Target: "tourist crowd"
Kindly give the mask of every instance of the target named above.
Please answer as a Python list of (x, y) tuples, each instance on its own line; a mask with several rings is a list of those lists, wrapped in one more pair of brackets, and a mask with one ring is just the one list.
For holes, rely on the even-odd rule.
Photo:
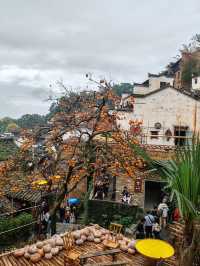
[[(51, 215), (50, 215), (48, 203), (45, 201), (43, 201), (39, 210), (34, 209), (33, 212), (33, 218), (34, 216), (37, 220), (35, 227), (35, 232), (38, 237), (40, 237), (42, 234), (44, 237), (51, 234)], [(72, 224), (76, 223), (78, 216), (78, 210), (77, 206), (73, 205), (69, 205), (66, 201), (64, 202), (62, 202), (59, 209), (59, 219), (61, 223), (68, 223)]]
[[(138, 223), (134, 232), (136, 234), (136, 238), (139, 239), (150, 238), (161, 239), (161, 230), (166, 228), (167, 223), (169, 219), (169, 208), (167, 203), (167, 199), (168, 198), (164, 197), (161, 203), (157, 206), (156, 205), (152, 211), (148, 210), (143, 218)], [(177, 221), (180, 219), (180, 216), (178, 208), (174, 208), (172, 215), (172, 220)]]
[[(102, 200), (108, 197), (109, 187), (110, 185), (109, 178), (107, 175), (99, 179), (95, 182), (94, 189), (93, 197), (94, 199), (98, 199)], [(123, 203), (130, 204), (131, 202), (131, 195), (126, 186), (125, 185), (121, 194), (121, 202)]]
[(78, 210), (77, 206), (73, 205), (70, 205), (65, 201), (66, 202), (62, 202), (60, 206), (59, 212), (60, 218), (60, 222), (63, 223), (68, 223), (72, 224), (76, 223), (78, 216)]

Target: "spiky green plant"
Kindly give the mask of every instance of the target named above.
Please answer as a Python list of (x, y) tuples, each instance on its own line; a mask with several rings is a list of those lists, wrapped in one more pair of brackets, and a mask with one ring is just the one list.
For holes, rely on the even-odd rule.
[(160, 161), (154, 160), (140, 147), (136, 145), (130, 144), (130, 146), (134, 151), (137, 154), (143, 158), (148, 164), (150, 169), (155, 169), (167, 182), (167, 187), (171, 192), (171, 198), (174, 198), (177, 202), (180, 210), (184, 219), (191, 220), (195, 218), (199, 217), (200, 199), (200, 143), (199, 136), (195, 136), (193, 140), (193, 144), (182, 147), (177, 150), (173, 159), (166, 161)]
[(160, 169), (166, 178), (168, 185), (168, 187), (171, 191), (171, 197), (176, 199), (179, 208), (181, 212), (184, 219), (188, 221), (192, 221), (194, 219), (199, 217), (200, 195), (200, 142), (198, 137), (194, 139), (192, 146), (186, 146), (182, 148), (177, 150), (176, 154), (174, 159), (164, 163)]
[(168, 182), (168, 187), (170, 188), (172, 197), (176, 199), (183, 218), (185, 222), (185, 229), (184, 240), (182, 248), (183, 248), (180, 254), (180, 265), (195, 265), (195, 258), (200, 258), (200, 255), (198, 251), (200, 247), (200, 233), (199, 226), (195, 226), (194, 220), (199, 220), (200, 216), (199, 210), (200, 202), (200, 145), (199, 136), (195, 137), (191, 146), (186, 146), (178, 150), (176, 154), (175, 159), (168, 162), (162, 170), (165, 175)]
[[(180, 265), (200, 265), (196, 264), (196, 260), (200, 261), (200, 256), (199, 252), (200, 248), (200, 226), (198, 226), (199, 221), (200, 217), (200, 185), (200, 143), (199, 136), (195, 136), (193, 140), (193, 144), (191, 146), (187, 146), (177, 149), (174, 159), (167, 161), (155, 161), (148, 157), (144, 152), (137, 148), (134, 148), (134, 151), (139, 151), (140, 156), (147, 160), (150, 167), (151, 168), (157, 169), (157, 171), (167, 182), (167, 187), (171, 193), (171, 198), (177, 202), (179, 209), (185, 222), (185, 229), (184, 240), (183, 244), (180, 248), (180, 259), (179, 257)], [(196, 219), (197, 221), (197, 227), (196, 224)]]

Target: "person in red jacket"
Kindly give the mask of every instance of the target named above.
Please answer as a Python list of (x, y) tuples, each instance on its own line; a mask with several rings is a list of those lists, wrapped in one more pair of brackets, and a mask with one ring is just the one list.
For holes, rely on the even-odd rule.
[(180, 213), (179, 208), (176, 207), (173, 214), (173, 221), (174, 221), (178, 222), (180, 219)]

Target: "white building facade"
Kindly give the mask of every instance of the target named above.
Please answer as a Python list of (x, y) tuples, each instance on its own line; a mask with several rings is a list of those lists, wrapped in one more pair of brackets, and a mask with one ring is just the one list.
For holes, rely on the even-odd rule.
[(142, 133), (141, 142), (145, 144), (162, 145), (185, 145), (187, 141), (191, 142), (193, 132), (199, 132), (200, 128), (200, 98), (194, 97), (181, 91), (169, 86), (167, 87), (158, 89), (142, 95), (135, 94), (135, 100), (134, 109), (132, 113), (121, 112), (117, 113), (120, 118), (119, 123), (122, 129), (126, 130), (130, 129), (129, 120), (136, 120), (143, 121), (142, 126)]
[(200, 91), (200, 76), (195, 76), (197, 77), (193, 77), (192, 80), (192, 88), (193, 90), (197, 90)]
[(135, 82), (134, 89), (134, 94), (146, 94), (151, 92), (160, 88), (166, 87), (168, 85), (173, 86), (174, 78), (163, 75), (158, 75), (148, 73), (148, 79), (144, 82), (140, 84), (136, 83)]

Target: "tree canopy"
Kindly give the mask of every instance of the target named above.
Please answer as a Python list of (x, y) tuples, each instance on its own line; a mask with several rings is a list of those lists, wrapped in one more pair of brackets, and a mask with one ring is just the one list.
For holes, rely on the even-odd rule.
[(12, 122), (13, 123), (9, 123), (6, 128), (6, 131), (12, 133), (18, 133), (19, 131), (19, 127), (16, 123)]
[(19, 127), (23, 128), (27, 128), (29, 129), (33, 128), (37, 126), (44, 126), (46, 124), (46, 120), (45, 116), (44, 116), (37, 114), (26, 114), (24, 115), (18, 119), (16, 121), (19, 126)]
[(15, 133), (17, 130), (17, 132), (21, 129), (32, 129), (36, 127), (45, 126), (48, 118), (50, 117), (37, 114), (25, 114), (18, 119), (14, 119), (9, 117), (6, 117), (0, 120), (0, 133), (11, 132)]
[[(52, 205), (50, 209), (52, 215), (55, 213), (64, 197), (80, 183), (84, 180), (94, 180), (103, 169), (110, 169), (114, 175), (119, 175), (121, 170), (134, 179), (135, 177), (135, 169), (143, 169), (145, 165), (130, 145), (136, 145), (137, 141), (136, 136), (132, 134), (128, 134), (120, 129), (117, 122), (118, 117), (116, 112), (110, 112), (106, 102), (111, 99), (114, 102), (119, 100), (117, 95), (113, 94), (112, 88), (106, 83), (100, 85), (102, 89), (97, 92), (90, 92), (80, 93), (72, 95), (65, 91), (65, 95), (57, 100), (59, 111), (51, 118), (47, 127), (47, 131), (43, 137), (42, 128), (37, 129), (32, 133), (24, 131), (24, 142), (17, 155), (0, 166), (0, 174), (3, 178), (0, 179), (0, 188), (2, 195), (6, 189), (13, 191), (17, 191), (31, 186), (34, 190), (45, 184), (46, 191), (58, 191), (57, 199)], [(38, 146), (38, 140), (42, 141), (42, 146)], [(33, 157), (33, 146), (37, 147)], [(31, 167), (29, 167), (31, 161)]]
[(115, 94), (119, 96), (120, 96), (124, 93), (133, 93), (133, 88), (134, 88), (133, 84), (127, 83), (122, 83), (118, 84), (115, 84), (112, 89)]
[(0, 120), (0, 133), (2, 133), (6, 132), (7, 128), (9, 124), (15, 123), (15, 120), (11, 118), (7, 117), (6, 117)]

